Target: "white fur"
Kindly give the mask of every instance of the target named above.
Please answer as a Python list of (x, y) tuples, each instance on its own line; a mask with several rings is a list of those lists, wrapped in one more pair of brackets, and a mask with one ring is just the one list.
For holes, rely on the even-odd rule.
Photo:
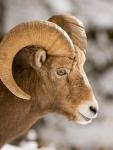
[[(87, 124), (91, 122), (93, 118), (96, 118), (97, 117), (97, 113), (95, 114), (92, 112), (91, 111), (89, 108), (90, 108), (90, 106), (96, 107), (96, 108), (98, 112), (99, 106), (98, 108), (98, 104), (94, 96), (93, 95), (93, 100), (88, 100), (79, 106), (77, 110), (78, 114), (78, 119), (79, 117), (78, 122), (78, 123), (83, 124)], [(89, 121), (85, 120), (84, 117), (81, 116), (80, 113), (86, 117), (89, 118)]]

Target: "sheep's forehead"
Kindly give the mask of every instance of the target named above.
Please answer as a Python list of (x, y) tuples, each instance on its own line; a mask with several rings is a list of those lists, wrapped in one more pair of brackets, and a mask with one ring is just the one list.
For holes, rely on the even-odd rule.
[(48, 64), (49, 62), (49, 66), (53, 67), (51, 68), (61, 67), (65, 67), (70, 69), (74, 66), (72, 65), (76, 66), (73, 64), (79, 64), (77, 65), (81, 66), (85, 63), (85, 59), (86, 59), (84, 54), (81, 50), (80, 52), (76, 53), (76, 55), (74, 59), (70, 59), (69, 57), (50, 57)]
[(67, 57), (56, 57), (52, 59), (51, 67), (63, 67), (72, 68), (73, 60)]

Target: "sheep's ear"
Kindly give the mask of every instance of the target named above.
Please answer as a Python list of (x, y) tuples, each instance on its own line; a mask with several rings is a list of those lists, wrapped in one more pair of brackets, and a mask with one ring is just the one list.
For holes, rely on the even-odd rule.
[(40, 49), (38, 49), (38, 50), (35, 54), (35, 59), (34, 57), (36, 67), (38, 68), (36, 69), (41, 68), (42, 64), (46, 61), (46, 52), (44, 50)]

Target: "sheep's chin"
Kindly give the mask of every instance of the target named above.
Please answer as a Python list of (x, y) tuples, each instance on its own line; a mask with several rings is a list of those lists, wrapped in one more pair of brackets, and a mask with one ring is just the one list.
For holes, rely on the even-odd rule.
[(93, 121), (91, 120), (87, 121), (83, 120), (79, 120), (78, 119), (77, 124), (86, 125), (91, 123)]

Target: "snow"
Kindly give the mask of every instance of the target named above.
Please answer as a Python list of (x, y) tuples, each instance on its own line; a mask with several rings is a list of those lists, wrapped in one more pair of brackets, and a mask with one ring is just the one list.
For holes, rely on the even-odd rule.
[(32, 144), (34, 143), (28, 143), (28, 145), (25, 145), (22, 147), (13, 146), (8, 144), (4, 146), (1, 150), (56, 150), (56, 149), (53, 145), (49, 145), (48, 147), (39, 148), (35, 147), (34, 149), (33, 145), (37, 144), (36, 143)]
[(5, 145), (2, 149), (3, 150), (24, 150), (26, 149), (22, 148), (16, 146), (8, 145), (9, 144)]

